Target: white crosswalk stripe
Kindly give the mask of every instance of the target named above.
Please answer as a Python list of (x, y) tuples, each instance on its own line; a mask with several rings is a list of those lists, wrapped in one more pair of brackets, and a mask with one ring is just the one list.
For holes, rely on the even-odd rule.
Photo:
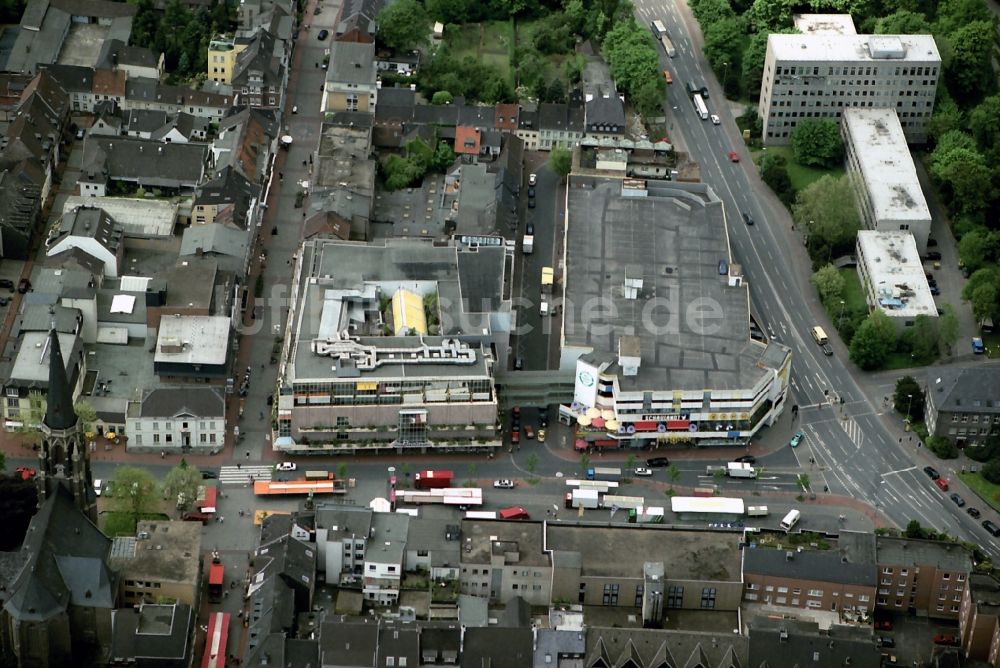
[(853, 418), (849, 418), (846, 420), (840, 420), (840, 424), (847, 434), (851, 441), (852, 441), (856, 444), (858, 449), (861, 449), (864, 439), (864, 433), (857, 421)]
[(240, 467), (234, 466), (225, 466), (221, 467), (219, 477), (220, 484), (248, 484), (251, 474), (255, 481), (269, 481), (272, 479), (273, 467), (264, 465), (241, 465)]

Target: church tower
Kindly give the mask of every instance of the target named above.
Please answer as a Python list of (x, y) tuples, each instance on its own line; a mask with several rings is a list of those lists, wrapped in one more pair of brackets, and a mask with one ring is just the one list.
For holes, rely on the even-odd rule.
[(69, 384), (57, 333), (53, 328), (48, 337), (49, 376), (46, 413), (40, 428), (42, 439), (38, 452), (39, 460), (36, 480), (39, 507), (54, 494), (57, 486), (63, 486), (72, 494), (75, 504), (97, 525), (96, 501), (90, 468), (89, 455), (73, 405), (72, 389)]

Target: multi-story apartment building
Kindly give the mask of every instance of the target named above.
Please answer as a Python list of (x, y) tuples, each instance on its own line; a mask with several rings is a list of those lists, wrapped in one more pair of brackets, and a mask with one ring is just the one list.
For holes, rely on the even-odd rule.
[[(692, 443), (696, 445), (730, 445), (747, 443), (753, 434), (776, 419), (785, 407), (792, 352), (780, 343), (752, 340), (749, 329), (749, 292), (740, 266), (732, 261), (722, 204), (707, 185), (671, 182), (668, 190), (660, 182), (571, 175), (565, 222), (566, 269), (553, 304), (562, 318), (561, 370), (574, 372), (574, 403), (560, 407), (560, 419), (578, 422), (578, 437), (590, 447), (639, 447), (659, 443)], [(694, 315), (703, 304), (714, 305), (710, 321)]]
[(857, 270), (869, 310), (880, 310), (900, 329), (913, 326), (916, 318), (921, 315), (932, 318), (938, 318), (937, 310), (913, 236), (910, 232), (885, 232), (870, 230), (859, 230), (856, 240)]
[(276, 401), (277, 431), (273, 445), (278, 451), (309, 453), (325, 451), (347, 453), (385, 449), (433, 450), (498, 447), (497, 398), (493, 383), (494, 367), (505, 365), (511, 317), (509, 301), (503, 297), (505, 251), (502, 245), (472, 249), (432, 245), (421, 240), (391, 240), (377, 246), (319, 238), (303, 244), (295, 273)]
[(373, 516), (373, 511), (367, 508), (327, 504), (317, 507), (315, 521), (315, 538), (318, 552), (317, 571), (326, 574), (326, 581), (330, 583), (338, 583), (342, 575), (361, 576), (363, 570), (367, 541), (371, 531)]
[(962, 369), (937, 368), (928, 373), (926, 387), (925, 421), (930, 435), (946, 438), (958, 444), (974, 444), (983, 441), (991, 434), (1000, 433), (1000, 375), (990, 368), (971, 367)]
[(282, 108), (287, 76), (287, 56), (284, 52), (282, 43), (267, 30), (260, 29), (243, 49), (236, 55), (231, 74), (231, 83), (240, 103), (252, 107), (278, 109)]
[(573, 604), (641, 609), (643, 620), (657, 623), (677, 610), (708, 610), (733, 611), (739, 608), (742, 593), (740, 552), (736, 547), (737, 537), (704, 532), (667, 529), (649, 525), (596, 527), (553, 523), (547, 524), (546, 547), (552, 562), (552, 600)]
[(137, 525), (136, 538), (116, 538), (112, 550), (112, 565), (122, 574), (121, 607), (128, 607), (144, 603), (154, 603), (166, 600), (178, 601), (193, 607), (197, 606), (200, 600), (202, 567), (200, 558), (201, 550), (202, 527), (198, 523), (175, 521), (140, 521)]
[(878, 567), (878, 592), (876, 600), (876, 608), (896, 612), (906, 612), (922, 616), (950, 619), (958, 619), (963, 595), (968, 586), (967, 580), (972, 570), (972, 562), (968, 553), (962, 546), (950, 543), (878, 536), (876, 540)]
[(745, 583), (744, 600), (774, 606), (820, 610), (862, 616), (869, 614), (874, 607), (876, 590), (875, 556), (875, 538), (872, 534), (842, 531), (837, 539), (836, 548), (827, 550), (799, 549), (770, 549), (762, 547), (743, 551), (743, 576)]
[(919, 182), (896, 111), (891, 108), (875, 108), (869, 109), (851, 108), (844, 111), (841, 124), (841, 131), (845, 148), (845, 163), (852, 180), (863, 225), (869, 229), (881, 232), (899, 231), (912, 233), (919, 254), (926, 252), (931, 225), (931, 215)]
[(327, 71), (320, 110), (326, 112), (349, 111), (374, 114), (378, 91), (378, 79), (374, 43), (335, 41), (331, 46), (330, 66)]
[(758, 112), (763, 121), (763, 140), (766, 145), (788, 144), (799, 122), (806, 119), (824, 118), (839, 119), (845, 110), (852, 108), (887, 108), (896, 110), (907, 141), (920, 143), (926, 140), (926, 126), (932, 115), (941, 64), (941, 58), (932, 35), (862, 35), (818, 31), (811, 34), (772, 34), (768, 38)]
[(250, 39), (220, 35), (210, 41), (207, 58), (207, 75), (210, 80), (227, 85), (231, 84), (237, 57), (250, 43)]
[[(5, 429), (9, 431), (31, 426), (30, 421), (41, 420), (39, 400), (47, 397), (49, 376), (50, 349), (48, 332), (39, 330), (23, 332), (15, 344), (12, 361), (7, 363), (3, 384), (4, 392), (3, 415)], [(74, 401), (81, 395), (86, 374), (86, 364), (82, 339), (79, 333), (80, 323), (76, 322), (71, 325), (73, 331), (58, 331), (59, 347), (63, 352), (61, 357), (66, 367), (66, 374)]]
[[(548, 151), (555, 147), (571, 149), (583, 139), (586, 130), (585, 115), (585, 108), (581, 105), (571, 105), (552, 103), (541, 103), (538, 108), (538, 149)], [(526, 145), (530, 145), (530, 140), (526, 140)]]
[(959, 624), (962, 652), (966, 660), (985, 662), (993, 668), (1000, 666), (1000, 583), (990, 575), (972, 573), (969, 577), (968, 585), (964, 591), (959, 619)]
[(404, 566), (404, 556), (410, 516), (405, 514), (385, 513), (375, 513), (372, 518), (369, 543), (366, 548), (363, 569), (363, 593), (365, 600), (381, 605), (392, 605), (398, 601)]
[(464, 520), (461, 525), (461, 558), (460, 587), (461, 593), (487, 599), (495, 603), (504, 604), (518, 596), (532, 605), (547, 606), (551, 600), (552, 568), (549, 557), (543, 550), (543, 536), (544, 526), (541, 522), (527, 521), (511, 522), (487, 520)]

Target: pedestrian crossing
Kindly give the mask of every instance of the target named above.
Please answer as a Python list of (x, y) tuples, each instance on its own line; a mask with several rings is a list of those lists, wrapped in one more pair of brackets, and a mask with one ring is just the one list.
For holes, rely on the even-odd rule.
[(864, 441), (864, 433), (857, 421), (853, 418), (847, 418), (840, 421), (841, 426), (847, 434), (850, 440), (856, 444), (858, 450), (860, 450)]
[(232, 485), (249, 483), (251, 474), (255, 481), (271, 481), (273, 472), (273, 466), (263, 465), (246, 465), (236, 466), (222, 466), (219, 475), (219, 483)]

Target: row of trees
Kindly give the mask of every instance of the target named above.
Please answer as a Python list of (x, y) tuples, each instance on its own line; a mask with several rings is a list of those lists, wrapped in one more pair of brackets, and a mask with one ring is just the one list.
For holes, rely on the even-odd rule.
[(665, 83), (659, 67), (659, 56), (657, 48), (648, 29), (629, 16), (615, 23), (614, 27), (607, 33), (602, 44), (602, 51), (615, 81), (634, 107), (646, 117), (662, 116), (665, 92)]
[(175, 80), (207, 76), (207, 52), (210, 41), (214, 35), (230, 33), (236, 26), (235, 5), (224, 0), (217, 0), (213, 5), (193, 11), (189, 9), (178, 0), (171, 0), (163, 11), (157, 10), (152, 0), (132, 0), (138, 11), (133, 20), (130, 41), (132, 45), (150, 48), (157, 53), (164, 53), (165, 69)]

